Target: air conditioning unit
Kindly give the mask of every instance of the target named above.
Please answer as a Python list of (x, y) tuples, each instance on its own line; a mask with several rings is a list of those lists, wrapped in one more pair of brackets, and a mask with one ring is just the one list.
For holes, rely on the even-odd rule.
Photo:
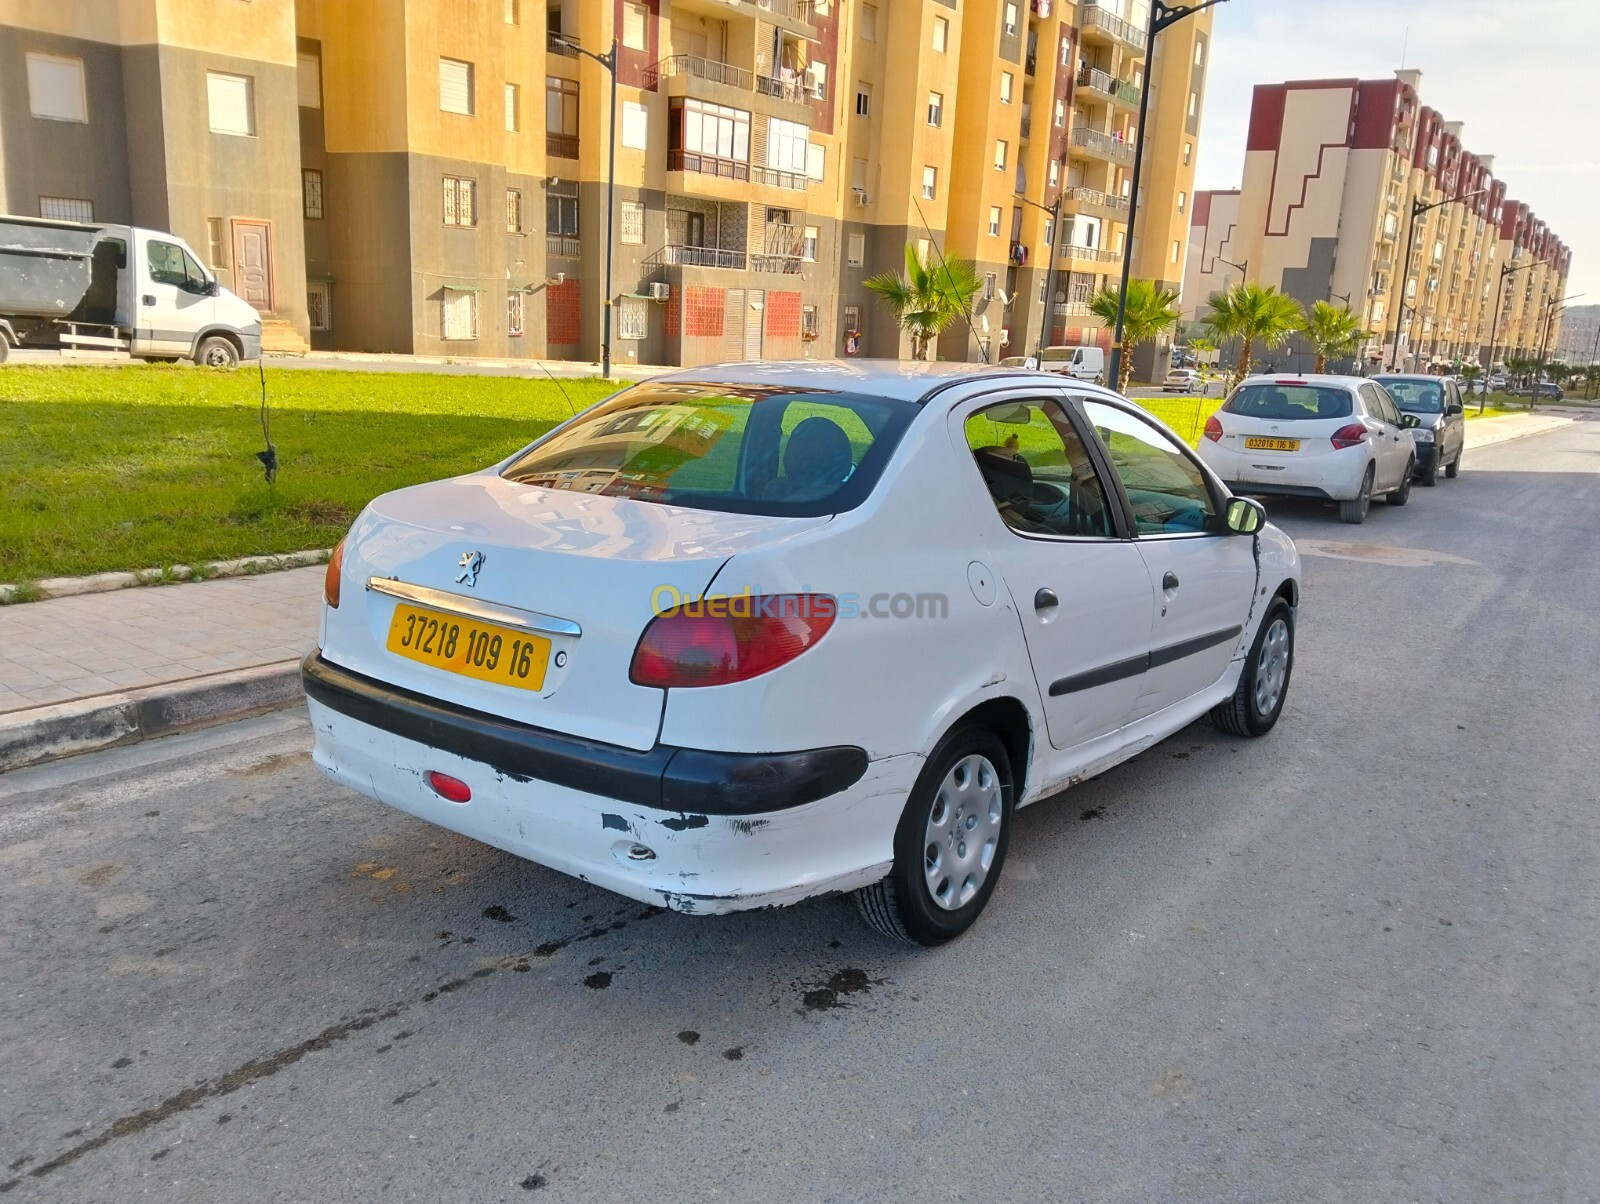
[(664, 302), (669, 299), (671, 292), (671, 284), (664, 282), (654, 282), (647, 285), (647, 294), (651, 300)]
[(857, 207), (865, 207), (869, 205), (871, 200), (870, 195), (866, 191), (859, 189), (853, 190), (854, 196), (854, 202)]

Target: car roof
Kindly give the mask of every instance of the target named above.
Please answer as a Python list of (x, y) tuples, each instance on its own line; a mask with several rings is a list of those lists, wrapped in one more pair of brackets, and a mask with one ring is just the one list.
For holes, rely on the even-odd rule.
[(1283, 373), (1263, 374), (1258, 373), (1247, 377), (1239, 383), (1239, 387), (1252, 384), (1295, 384), (1336, 386), (1354, 389), (1367, 382), (1372, 378), (1343, 375), (1306, 373), (1308, 374)]
[(1425, 380), (1430, 381), (1453, 380), (1454, 376), (1420, 373), (1391, 373), (1377, 373), (1370, 379), (1383, 380)]
[(641, 383), (678, 383), (786, 385), (799, 391), (820, 390), (870, 394), (896, 400), (920, 401), (936, 389), (970, 380), (992, 383), (1001, 372), (1029, 379), (1046, 376), (1055, 381), (1054, 375), (1018, 370), (1000, 369), (991, 364), (881, 360), (808, 360), (759, 361), (702, 365), (658, 376)]

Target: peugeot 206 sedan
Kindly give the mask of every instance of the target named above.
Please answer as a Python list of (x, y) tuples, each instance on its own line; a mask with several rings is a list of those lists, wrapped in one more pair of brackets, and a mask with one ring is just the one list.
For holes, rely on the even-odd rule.
[(303, 664), (319, 767), (340, 783), (429, 821), (639, 900), (697, 913), (730, 912), (853, 890), (866, 919), (885, 932), (931, 946), (963, 932), (988, 902), (1005, 861), (1015, 807), (1048, 797), (1135, 754), (1207, 713), (1228, 733), (1262, 736), (1279, 720), (1292, 668), (1299, 573), (1295, 548), (1252, 501), (1234, 497), (1171, 432), (1110, 391), (1059, 376), (948, 364), (743, 364), (686, 371), (620, 391), (485, 471), (385, 494), (361, 514), (329, 565), (320, 646)]

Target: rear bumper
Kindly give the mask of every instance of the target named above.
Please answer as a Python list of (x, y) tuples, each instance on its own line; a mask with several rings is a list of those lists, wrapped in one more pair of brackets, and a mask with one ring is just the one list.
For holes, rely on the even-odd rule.
[(1233, 495), (1246, 497), (1259, 495), (1303, 497), (1325, 500), (1335, 500), (1328, 490), (1318, 486), (1271, 483), (1231, 481), (1225, 479), (1224, 483)]
[(1239, 450), (1202, 440), (1200, 456), (1236, 494), (1292, 496), (1342, 501), (1357, 498), (1370, 457), (1357, 449), (1325, 450), (1312, 455)]
[[(863, 750), (847, 748), (772, 755), (731, 754), (661, 747), (642, 752), (582, 741), (412, 695), (334, 666), (314, 652), (304, 661), (303, 672), (315, 736), (314, 761), (333, 780), (409, 814), (632, 898), (682, 911), (710, 914), (789, 904), (814, 896), (851, 890), (881, 879), (893, 863), (893, 832), (923, 759), (909, 755), (868, 761)], [(448, 802), (428, 787), (424, 775), (432, 769), (466, 781), (473, 795), (465, 805)]]

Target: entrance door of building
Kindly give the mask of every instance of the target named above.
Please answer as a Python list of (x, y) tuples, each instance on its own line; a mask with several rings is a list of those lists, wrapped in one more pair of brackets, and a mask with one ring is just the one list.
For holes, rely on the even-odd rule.
[(259, 311), (270, 312), (274, 307), (274, 282), (270, 222), (251, 219), (233, 219), (232, 224), (234, 259), (234, 281), (238, 295)]
[(738, 361), (744, 358), (747, 307), (745, 290), (729, 288), (725, 295), (724, 336), (723, 355), (727, 361)]
[(749, 290), (746, 295), (744, 335), (743, 339), (742, 358), (746, 360), (758, 360), (762, 358), (763, 348), (764, 306), (764, 290)]

